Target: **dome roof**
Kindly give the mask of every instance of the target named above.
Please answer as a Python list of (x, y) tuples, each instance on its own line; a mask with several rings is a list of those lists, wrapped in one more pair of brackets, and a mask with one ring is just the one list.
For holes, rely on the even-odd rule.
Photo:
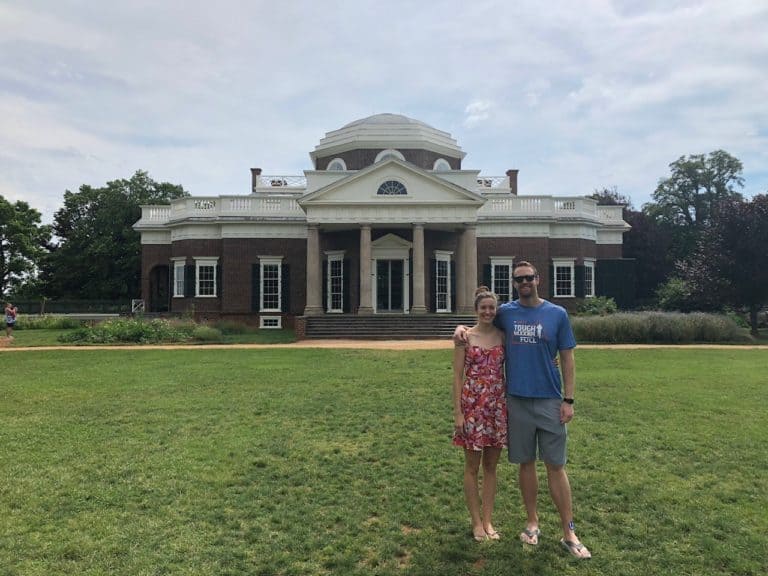
[(313, 159), (356, 149), (424, 149), (455, 158), (462, 158), (466, 155), (449, 133), (434, 128), (423, 122), (399, 114), (381, 113), (353, 121), (336, 130), (327, 133), (310, 155)]

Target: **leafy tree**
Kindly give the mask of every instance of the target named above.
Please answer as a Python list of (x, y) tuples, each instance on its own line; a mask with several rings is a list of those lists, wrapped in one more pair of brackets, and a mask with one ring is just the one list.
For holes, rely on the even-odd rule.
[(768, 303), (768, 219), (768, 195), (758, 195), (750, 201), (744, 201), (738, 198), (730, 198), (720, 202), (710, 226), (701, 234), (695, 252), (688, 260), (680, 265), (680, 269), (694, 299), (702, 307), (722, 307), (726, 305), (748, 308), (752, 335), (758, 336), (758, 315), (760, 308)]
[(721, 201), (729, 199), (741, 199), (741, 194), (736, 191), (736, 187), (743, 187), (742, 164), (739, 160), (722, 150), (717, 150), (705, 155), (682, 156), (670, 165), (671, 175), (660, 180), (653, 194), (654, 202), (647, 204), (643, 207), (644, 211), (661, 226), (666, 227), (673, 237), (672, 249), (675, 259), (684, 259), (695, 247), (700, 233), (712, 220)]
[(662, 284), (673, 270), (674, 262), (670, 254), (672, 236), (667, 228), (645, 213), (634, 209), (630, 198), (619, 193), (616, 187), (597, 189), (589, 196), (597, 201), (599, 205), (623, 205), (622, 217), (632, 228), (623, 236), (623, 257), (635, 259), (637, 284), (636, 289), (637, 298), (641, 300), (652, 300), (658, 287)]
[(23, 201), (12, 203), (0, 195), (0, 292), (3, 296), (36, 274), (37, 266), (46, 252), (46, 247), (51, 233), (50, 226), (41, 225), (41, 214)]
[(43, 268), (43, 278), (46, 294), (53, 298), (94, 299), (124, 299), (134, 297), (140, 293), (140, 235), (131, 227), (141, 216), (141, 204), (165, 204), (186, 194), (181, 186), (153, 181), (146, 172), (138, 171), (130, 178), (112, 181), (99, 189), (83, 184), (77, 192), (65, 191), (64, 206), (54, 214), (54, 231), (61, 241), (51, 252)]

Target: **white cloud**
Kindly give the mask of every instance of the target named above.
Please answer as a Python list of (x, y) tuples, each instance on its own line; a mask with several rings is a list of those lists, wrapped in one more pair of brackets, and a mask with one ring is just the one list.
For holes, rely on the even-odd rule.
[(24, 198), (51, 218), (65, 190), (128, 176), (143, 168), (157, 179), (180, 183), (195, 194), (246, 193), (250, 166), (274, 173), (297, 173), (310, 166), (307, 154), (325, 133), (357, 118), (385, 111), (407, 114), (453, 134), (468, 155), (465, 165), (493, 175), (519, 167), (521, 193), (587, 194), (595, 187), (615, 185), (639, 205), (647, 199), (669, 163), (680, 156), (723, 148), (742, 159), (751, 193), (768, 189), (768, 120), (764, 111), (768, 88), (763, 62), (768, 61), (768, 8), (757, 2), (607, 0), (536, 2), (438, 0), (430, 3), (361, 1), (334, 5), (298, 1), (191, 3), (182, 0), (86, 3), (75, 0), (33, 0), (0, 4), (0, 194)]

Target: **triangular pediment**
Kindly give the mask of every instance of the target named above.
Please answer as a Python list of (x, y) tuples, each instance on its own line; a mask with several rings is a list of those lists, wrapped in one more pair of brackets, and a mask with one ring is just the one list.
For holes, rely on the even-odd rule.
[(381, 249), (396, 249), (411, 248), (412, 243), (392, 233), (388, 233), (371, 243), (372, 248)]
[[(305, 196), (298, 201), (300, 205), (306, 208), (313, 206), (328, 205), (360, 204), (374, 206), (400, 204), (421, 204), (441, 206), (473, 206), (477, 209), (487, 201), (483, 196), (432, 174), (407, 162), (394, 158), (389, 158), (327, 185)], [(392, 186), (385, 186), (387, 182), (400, 183), (406, 194), (381, 194), (380, 190), (384, 184), (386, 190), (392, 191)]]

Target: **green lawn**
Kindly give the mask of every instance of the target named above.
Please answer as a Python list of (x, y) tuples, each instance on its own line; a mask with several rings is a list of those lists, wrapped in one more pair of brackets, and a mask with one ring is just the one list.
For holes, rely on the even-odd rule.
[(570, 474), (575, 497), (577, 530), (595, 555), (588, 563), (574, 561), (558, 548), (557, 517), (543, 485), (541, 495), (542, 544), (536, 549), (523, 549), (515, 537), (525, 521), (512, 466), (502, 461), (496, 523), (503, 541), (479, 544), (471, 540), (461, 489), (462, 454), (451, 446), (450, 351), (264, 350), (29, 351), (5, 353), (6, 376), (0, 388), (0, 575), (331, 574), (506, 575), (510, 574), (701, 575), (761, 575), (768, 572), (768, 449), (764, 350), (577, 350), (577, 417), (570, 429)]

